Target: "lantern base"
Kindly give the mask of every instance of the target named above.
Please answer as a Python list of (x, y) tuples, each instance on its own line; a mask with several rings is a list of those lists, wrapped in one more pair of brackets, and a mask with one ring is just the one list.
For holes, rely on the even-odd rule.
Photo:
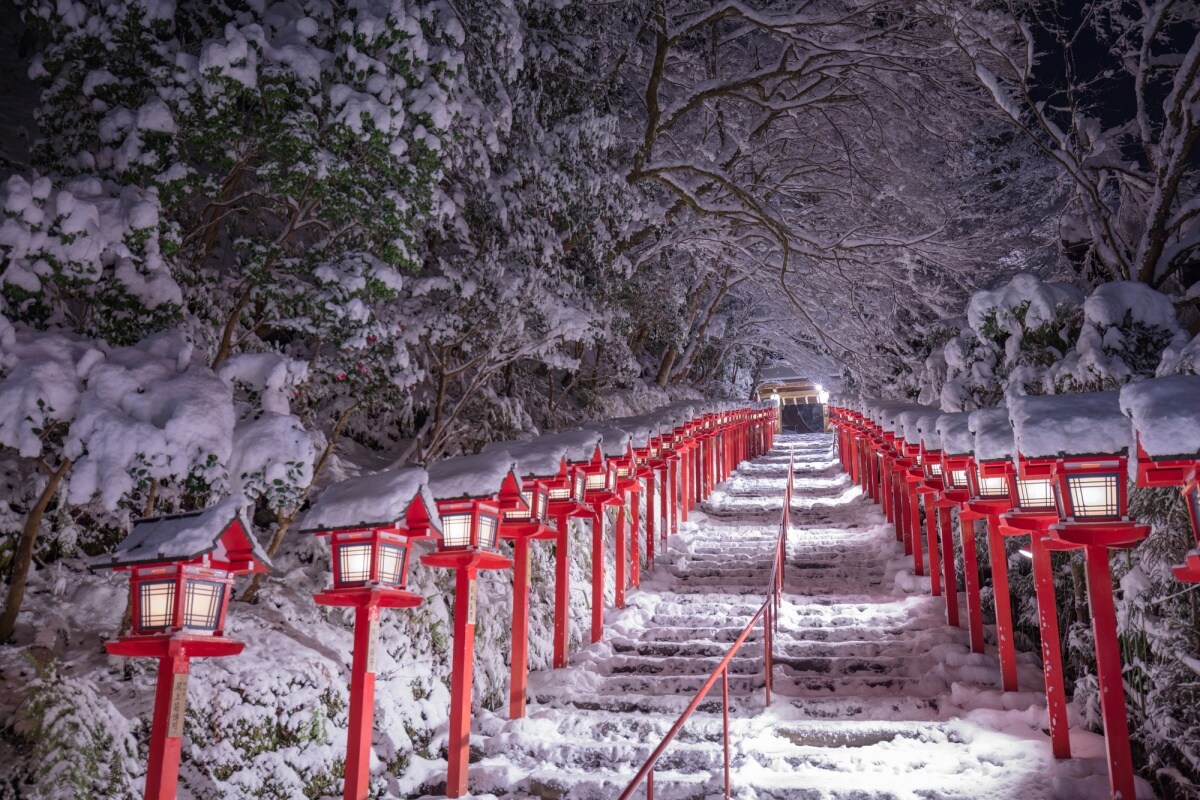
[(130, 636), (105, 643), (105, 648), (109, 655), (127, 657), (147, 657), (162, 658), (179, 656), (196, 657), (220, 657), (240, 654), (246, 645), (242, 642), (220, 636), (198, 636), (182, 634), (170, 635)]
[(329, 589), (323, 592), (314, 594), (313, 599), (319, 605), (336, 607), (391, 608), (409, 608), (418, 606), (424, 601), (422, 596), (403, 589), (379, 586), (374, 587), (353, 587)]
[(462, 549), (464, 550), (450, 550), (433, 552), (420, 557), (421, 563), (427, 566), (452, 568), (456, 569), (472, 567), (479, 569), (506, 569), (512, 567), (512, 561), (498, 553), (480, 550)]
[(1059, 523), (1050, 528), (1049, 533), (1054, 539), (1077, 546), (1102, 546), (1115, 548), (1132, 547), (1149, 536), (1150, 529), (1148, 525), (1137, 524), (1127, 521), (1103, 522), (1090, 522), (1086, 523), (1077, 521), (1072, 523)]
[(994, 499), (973, 499), (965, 505), (967, 509), (980, 517), (984, 517), (1003, 514), (1011, 509), (1011, 500), (1007, 497)]
[(1047, 534), (1050, 528), (1058, 522), (1057, 513), (1047, 514), (1032, 512), (1010, 512), (1001, 516), (999, 529), (1002, 535), (1009, 536)]
[(551, 501), (548, 505), (548, 514), (553, 517), (565, 516), (569, 518), (591, 518), (593, 514), (590, 506), (572, 501)]
[(537, 540), (552, 540), (557, 538), (557, 529), (541, 523), (519, 523), (505, 522), (499, 527), (499, 538), (510, 540), (522, 539)]
[(1200, 583), (1200, 552), (1196, 551), (1192, 551), (1187, 554), (1184, 564), (1172, 568), (1177, 580), (1184, 582)]

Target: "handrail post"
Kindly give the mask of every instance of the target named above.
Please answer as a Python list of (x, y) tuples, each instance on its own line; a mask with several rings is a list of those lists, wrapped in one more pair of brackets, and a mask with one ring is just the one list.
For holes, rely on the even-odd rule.
[(723, 671), (722, 693), (723, 697), (723, 737), (724, 759), (725, 797), (728, 800), (731, 796), (730, 759), (729, 720), (729, 669), (728, 664)]
[(646, 800), (653, 800), (654, 796), (654, 771), (653, 767), (647, 775), (646, 784), (647, 789), (646, 794)]

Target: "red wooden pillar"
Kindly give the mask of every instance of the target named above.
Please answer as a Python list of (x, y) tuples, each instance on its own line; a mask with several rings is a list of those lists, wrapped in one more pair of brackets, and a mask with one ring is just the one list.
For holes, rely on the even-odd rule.
[(684, 522), (688, 521), (690, 485), (690, 447), (684, 446), (678, 465), (679, 472), (677, 505), (679, 522)]
[(1109, 768), (1111, 797), (1115, 800), (1136, 797), (1122, 674), (1122, 668), (1108, 551), (1105, 545), (1088, 545), (1085, 550), (1088, 581), (1088, 588), (1097, 658), (1097, 673)]
[(641, 518), (640, 510), (642, 490), (641, 479), (636, 477), (636, 490), (629, 493), (630, 509), (631, 554), (630, 567), (630, 587), (640, 588), (641, 550), (640, 534)]
[(1031, 535), (1031, 548), (1039, 617), (1042, 658), (1052, 750), (1055, 758), (1066, 759), (1071, 757), (1071, 752), (1060, 644), (1057, 607), (1049, 542), (1038, 531)]
[(1003, 691), (1017, 691), (1018, 687), (1016, 662), (1007, 567), (1007, 556), (1003, 537), (999, 529), (999, 517), (994, 514), (987, 515), (989, 555), (992, 570), (998, 646), (1001, 670), (1002, 685)]
[(903, 486), (904, 476), (899, 472), (893, 472), (893, 491), (894, 503), (897, 510), (894, 526), (896, 533), (896, 539), (903, 542), (905, 555), (912, 555), (911, 540), (909, 534), (909, 512), (908, 495)]
[(379, 607), (373, 604), (355, 607), (355, 624), (350, 693), (347, 751), (344, 773), (344, 800), (364, 800), (369, 796), (370, 784), (369, 764), (372, 740), (375, 685), (375, 661), (378, 635)]
[(594, 507), (594, 515), (592, 521), (592, 603), (591, 642), (595, 643), (601, 640), (603, 633), (604, 595), (604, 548), (603, 543), (606, 515), (602, 504), (597, 503)]
[(457, 798), (468, 792), (468, 777), (471, 712), (471, 695), (475, 630), (475, 616), (476, 566), (471, 564), (456, 569), (454, 619), (451, 673), (451, 699), (448, 738), (448, 765), (446, 797)]
[[(924, 523), (926, 538), (926, 542), (929, 558), (929, 573), (931, 581), (931, 595), (936, 597), (942, 595), (941, 584), (941, 576), (936, 525), (936, 517), (931, 500), (932, 495), (926, 494), (924, 503), (925, 511), (925, 519)], [(920, 516), (918, 516), (918, 535), (920, 530)]]
[(167, 655), (160, 657), (157, 679), (145, 789), (145, 800), (175, 800), (182, 745), (184, 715), (186, 707), (186, 692), (190, 668), (189, 657), (184, 649), (171, 646)]
[(951, 510), (948, 504), (939, 503), (937, 509), (937, 522), (940, 535), (941, 553), (948, 624), (956, 627), (960, 627), (957, 584), (955, 566)]
[(568, 666), (568, 642), (570, 610), (569, 605), (570, 573), (569, 569), (568, 546), (570, 517), (567, 512), (561, 512), (556, 517), (556, 527), (558, 534), (556, 540), (555, 566), (554, 617), (553, 644), (553, 664), (556, 669)]
[[(669, 469), (667, 485), (669, 500), (664, 510), (669, 519), (669, 531), (672, 535), (679, 532), (679, 509), (677, 501), (677, 491), (679, 472), (681, 460), (672, 460), (669, 464)], [(668, 532), (664, 529), (664, 538)]]
[(921, 539), (920, 506), (918, 496), (911, 485), (906, 485), (906, 493), (908, 500), (908, 537), (911, 544), (914, 566), (914, 574), (918, 576), (924, 576), (924, 554)]
[(655, 470), (651, 469), (646, 481), (646, 548), (648, 569), (653, 569), (655, 557), (655, 538), (657, 518), (655, 501), (657, 490)]
[(966, 590), (968, 625), (971, 651), (975, 653), (985, 653), (982, 616), (982, 606), (977, 553), (975, 522), (982, 517), (960, 508), (960, 526), (962, 538), (962, 547), (964, 558), (964, 581)]
[(510, 659), (510, 719), (517, 719), (525, 717), (528, 670), (528, 629), (530, 572), (529, 574), (530, 544), (528, 537), (518, 536), (514, 541), (514, 563), (513, 608), (512, 616), (513, 622), (512, 641)]
[(615, 555), (614, 574), (615, 590), (614, 603), (617, 608), (625, 608), (626, 573), (628, 557), (626, 515), (625, 504), (617, 506), (615, 530)]

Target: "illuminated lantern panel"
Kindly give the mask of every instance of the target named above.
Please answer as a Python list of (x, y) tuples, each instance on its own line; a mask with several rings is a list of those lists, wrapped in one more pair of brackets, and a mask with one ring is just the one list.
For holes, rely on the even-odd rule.
[(346, 543), (336, 546), (337, 551), (335, 584), (340, 585), (364, 583), (370, 579), (370, 568), (372, 545), (368, 542), (362, 544)]
[(1193, 481), (1186, 493), (1186, 499), (1193, 531), (1197, 543), (1200, 544), (1200, 481)]
[(586, 479), (586, 489), (593, 491), (607, 489), (607, 473), (589, 473)]
[(1119, 476), (1115, 474), (1083, 475), (1076, 476), (1068, 475), (1066, 479), (1069, 492), (1071, 516), (1078, 519), (1112, 517), (1120, 516), (1119, 499)]
[(1005, 498), (1009, 496), (1009, 488), (1007, 479), (1002, 476), (984, 476), (981, 469), (977, 467), (978, 494), (977, 496), (981, 498)]
[(480, 547), (491, 549), (495, 548), (498, 525), (498, 521), (496, 516), (485, 514), (481, 514), (478, 518), (479, 532), (478, 541)]
[(930, 477), (942, 477), (942, 467), (941, 463), (931, 462), (927, 466), (927, 471)]
[(966, 489), (968, 485), (968, 474), (966, 469), (961, 470), (949, 470), (945, 477), (946, 487), (956, 489)]
[(536, 493), (530, 489), (522, 489), (521, 494), (525, 504), (525, 508), (512, 509), (505, 512), (505, 520), (530, 520), (538, 516), (536, 505), (540, 497), (540, 493)]
[(463, 548), (471, 546), (471, 538), (472, 514), (464, 514), (441, 515), (442, 527), (442, 537), (443, 545), (448, 548)]
[(191, 566), (159, 566), (135, 568), (131, 588), (136, 599), (134, 633), (138, 635), (157, 634), (181, 630), (193, 635), (213, 634), (220, 629), (226, 601), (226, 587), (231, 583), (226, 572)]
[(585, 490), (586, 488), (584, 475), (580, 474), (576, 474), (574, 481), (574, 500), (579, 503), (583, 503), (585, 499)]
[(1016, 479), (1018, 507), (1022, 510), (1032, 510), (1055, 509), (1056, 505), (1055, 497), (1051, 480), (1044, 478), (1035, 478), (1031, 479)]
[(139, 586), (139, 608), (140, 630), (144, 632), (167, 628), (172, 624), (174, 613), (175, 589), (176, 584), (173, 579), (161, 581), (146, 581)]

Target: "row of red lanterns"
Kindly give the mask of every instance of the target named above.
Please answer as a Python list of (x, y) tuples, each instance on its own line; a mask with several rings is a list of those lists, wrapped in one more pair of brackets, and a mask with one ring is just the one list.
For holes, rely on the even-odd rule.
[[(603, 634), (605, 509), (616, 509), (616, 606), (624, 607), (626, 585), (639, 586), (643, 542), (648, 565), (653, 566), (656, 538), (663, 544), (701, 500), (743, 460), (771, 449), (777, 413), (772, 404), (752, 404), (698, 413), (690, 406), (669, 408), (645, 417), (611, 421), (606, 427), (540, 437), (529, 442), (495, 443), (479, 454), (438, 462), (427, 471), (415, 468), (385, 471), (345, 481), (327, 489), (303, 520), (303, 530), (330, 540), (332, 587), (313, 596), (318, 605), (355, 608), (344, 798), (367, 798), (380, 609), (418, 606), (423, 598), (405, 588), (415, 541), (431, 539), (436, 547), (419, 558), (424, 565), (455, 570), (454, 631), (452, 655), (447, 795), (456, 798), (466, 792), (478, 571), (513, 568), (513, 616), (509, 715), (515, 719), (525, 714), (528, 643), (530, 542), (555, 541), (554, 667), (565, 667), (568, 660), (569, 576), (568, 525), (571, 518), (591, 519), (593, 532), (592, 642)], [(223, 635), (234, 575), (268, 571), (271, 567), (237, 501), (231, 498), (202, 512), (139, 520), (115, 551), (96, 560), (95, 566), (129, 571), (133, 624), (131, 634), (106, 645), (112, 655), (159, 658), (159, 667), (145, 795), (160, 800), (176, 796), (190, 658), (239, 654), (245, 645)], [(498, 550), (501, 539), (512, 541), (512, 558)], [(646, 520), (639, 520), (641, 493), (646, 493)]]
[[(951, 512), (959, 513), (971, 651), (984, 651), (979, 573), (976, 556), (975, 521), (985, 520), (994, 591), (1001, 683), (1005, 692), (1018, 689), (1005, 537), (1029, 536), (1037, 599), (1050, 733), (1055, 758), (1071, 757), (1051, 555), (1051, 551), (1084, 550), (1112, 798), (1133, 798), (1135, 794), (1108, 550), (1133, 547), (1148, 535), (1149, 527), (1128, 518), (1128, 468), (1131, 454), (1136, 464), (1132, 477), (1142, 487), (1181, 486), (1198, 547), (1175, 572), (1180, 581), (1200, 582), (1200, 442), (1179, 435), (1181, 426), (1200, 435), (1200, 376), (1172, 376), (1132, 385), (1119, 395), (1115, 392), (1018, 398), (1009, 408), (945, 414), (923, 407), (885, 401), (834, 399), (828, 407), (843, 467), (870, 498), (881, 505), (919, 576), (924, 573), (923, 545), (929, 550), (931, 592), (939, 595), (944, 582), (948, 623), (960, 625)], [(922, 497), (926, 531), (920, 527)]]

